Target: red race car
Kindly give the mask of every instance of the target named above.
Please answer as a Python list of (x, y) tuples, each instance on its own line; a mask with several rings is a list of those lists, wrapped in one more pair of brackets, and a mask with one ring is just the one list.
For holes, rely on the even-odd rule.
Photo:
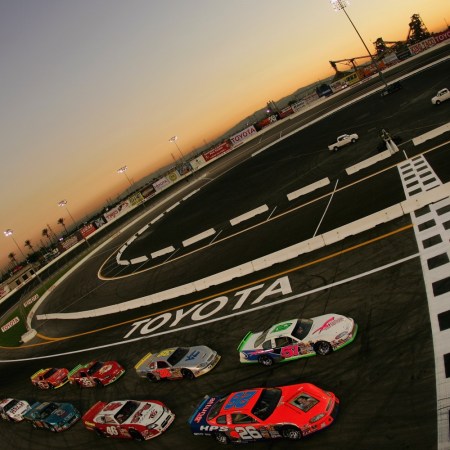
[(339, 403), (338, 399), (333, 393), (323, 390), (312, 384), (306, 383), (270, 388), (257, 388), (216, 396), (206, 396), (191, 416), (188, 422), (194, 435), (212, 435), (219, 443), (226, 444), (231, 442), (248, 443), (246, 442), (267, 440), (275, 438), (285, 438), (291, 440), (296, 440), (327, 427), (333, 423), (336, 417)]
[(31, 380), (32, 384), (42, 389), (56, 389), (62, 386), (68, 382), (68, 369), (64, 368), (45, 368), (38, 371), (31, 376)]
[(86, 412), (82, 418), (83, 423), (87, 429), (95, 431), (99, 436), (126, 439), (132, 439), (140, 441), (153, 438), (161, 434), (168, 428), (175, 418), (175, 414), (168, 409), (163, 403), (155, 400), (142, 401), (132, 400), (122, 400), (108, 403), (99, 401), (95, 404)]
[(116, 361), (108, 361), (104, 362), (98, 361), (93, 361), (86, 364), (77, 366), (69, 372), (68, 377), (70, 383), (83, 387), (94, 387), (98, 386), (102, 387), (111, 384), (125, 373), (125, 369)]

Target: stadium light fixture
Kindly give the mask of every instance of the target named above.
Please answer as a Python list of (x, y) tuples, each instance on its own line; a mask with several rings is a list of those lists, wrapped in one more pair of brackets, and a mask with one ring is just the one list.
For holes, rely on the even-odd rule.
[(184, 156), (180, 148), (177, 143), (178, 137), (175, 135), (169, 139), (169, 142), (174, 143), (178, 150), (181, 156), (181, 159), (184, 160)]

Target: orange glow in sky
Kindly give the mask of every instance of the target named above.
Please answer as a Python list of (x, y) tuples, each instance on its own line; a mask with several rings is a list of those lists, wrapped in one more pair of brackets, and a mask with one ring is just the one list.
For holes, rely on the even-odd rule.
[[(12, 229), (14, 238), (25, 254), (31, 251), (23, 246), (26, 239), (39, 249), (42, 229), (49, 225), (60, 235), (64, 230), (57, 222), (61, 216), (70, 226), (71, 220), (65, 209), (57, 206), (63, 198), (76, 221), (81, 221), (127, 189), (129, 182), (116, 170), (126, 164), (128, 178), (137, 181), (171, 162), (176, 150), (168, 140), (175, 134), (183, 154), (188, 154), (219, 136), (237, 123), (263, 107), (268, 100), (278, 100), (301, 87), (333, 75), (329, 61), (365, 55), (366, 51), (343, 12), (334, 12), (328, 0), (230, 0), (219, 2), (196, 0), (149, 1), (145, 0), (79, 0), (71, 2), (23, 0), (0, 2), (0, 114), (1, 148), (0, 185), (2, 194), (1, 230)], [(410, 17), (419, 14), (430, 32), (445, 30), (450, 19), (449, 0), (352, 0), (346, 10), (371, 51), (377, 38), (393, 41), (406, 39)], [(0, 243), (0, 269), (9, 265), (8, 253), (14, 252), (20, 260), (21, 255), (11, 237), (2, 236)]]

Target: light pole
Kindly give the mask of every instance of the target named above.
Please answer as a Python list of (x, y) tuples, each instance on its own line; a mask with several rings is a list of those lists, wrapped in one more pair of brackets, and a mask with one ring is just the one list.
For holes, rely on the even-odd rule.
[(117, 173), (123, 173), (126, 177), (130, 185), (131, 188), (133, 184), (132, 183), (126, 172), (127, 170), (127, 166), (124, 166), (120, 168), (117, 171)]
[(362, 37), (351, 19), (347, 13), (346, 8), (349, 4), (349, 0), (330, 0), (331, 5), (337, 12), (342, 10), (353, 27), (364, 46), (371, 60), (374, 65), (376, 71), (385, 87), (387, 87), (387, 84), (382, 73), (369, 50)]
[(66, 200), (62, 200), (58, 202), (58, 206), (61, 207), (65, 207), (67, 212), (69, 215), (75, 226), (75, 228), (77, 228), (76, 223), (73, 217), (67, 207), (67, 202)]
[(8, 229), (4, 231), (4, 235), (7, 237), (11, 237), (12, 239), (19, 251), (22, 255), (25, 261), (27, 260), (26, 256), (25, 255), (14, 238), (13, 235), (13, 230), (9, 229)]
[(174, 143), (178, 150), (181, 156), (182, 161), (184, 160), (184, 156), (180, 148), (177, 143), (178, 137), (175, 135), (169, 139), (169, 143), (170, 142)]

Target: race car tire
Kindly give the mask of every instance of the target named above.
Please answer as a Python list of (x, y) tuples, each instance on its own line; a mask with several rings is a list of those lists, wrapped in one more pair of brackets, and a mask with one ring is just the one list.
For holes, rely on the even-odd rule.
[(106, 436), (106, 434), (101, 430), (97, 428), (94, 428), (94, 432), (100, 437), (101, 437), (105, 438)]
[(295, 427), (291, 426), (287, 426), (283, 428), (282, 427), (281, 433), (283, 437), (283, 438), (291, 440), (299, 440), (303, 437), (302, 436), (301, 430)]
[(334, 147), (333, 149), (335, 153), (336, 152), (338, 151), (338, 147)]
[(192, 371), (187, 369), (183, 369), (182, 368), (181, 373), (184, 379), (187, 379), (191, 380), (195, 378), (195, 377)]
[(357, 140), (353, 138), (351, 141), (353, 143), (357, 142), (355, 141)]
[(97, 387), (104, 387), (103, 383), (98, 379), (95, 379), (96, 388)]
[(440, 100), (438, 100), (434, 103), (437, 105), (440, 105), (441, 101), (440, 103)]
[(158, 381), (157, 377), (151, 373), (148, 373), (147, 376), (148, 380), (153, 383)]
[(215, 440), (221, 444), (227, 445), (230, 441), (227, 435), (222, 432), (215, 432), (213, 436)]
[(258, 357), (258, 362), (264, 366), (268, 367), (272, 366), (274, 362), (272, 358), (270, 356), (266, 355), (262, 355)]
[(129, 433), (133, 440), (140, 441), (144, 441), (144, 439), (140, 432), (134, 429), (130, 429), (129, 432)]
[(315, 343), (313, 348), (316, 353), (317, 354), (323, 356), (331, 353), (332, 351), (332, 347), (330, 343), (325, 341), (319, 341)]

